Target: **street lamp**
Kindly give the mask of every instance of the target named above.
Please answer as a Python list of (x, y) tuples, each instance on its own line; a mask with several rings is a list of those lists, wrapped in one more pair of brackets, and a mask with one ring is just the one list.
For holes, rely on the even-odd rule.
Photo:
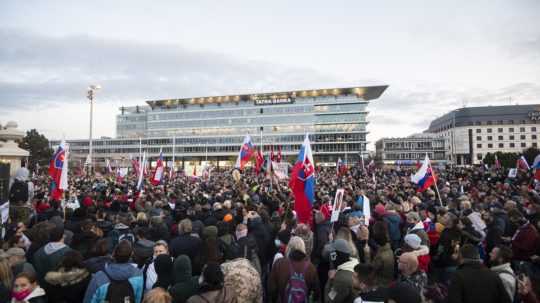
[(93, 172), (93, 113), (94, 95), (97, 90), (101, 89), (101, 85), (89, 85), (87, 93), (87, 97), (90, 101), (90, 119), (89, 140), (89, 158), (90, 162), (89, 166), (89, 173), (92, 174)]

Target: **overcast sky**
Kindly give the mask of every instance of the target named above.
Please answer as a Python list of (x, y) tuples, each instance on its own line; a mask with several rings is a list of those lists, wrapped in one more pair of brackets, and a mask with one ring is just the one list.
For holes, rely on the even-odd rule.
[(385, 136), (405, 136), (426, 129), (431, 120), (454, 108), (468, 106), (540, 103), (540, 0), (444, 1), (292, 1), (288, 0), (258, 1), (32, 1), (2, 0), (0, 4), (0, 124), (15, 119), (23, 130), (36, 128), (50, 138), (87, 138), (89, 109), (85, 91), (89, 83), (100, 83), (103, 87), (96, 97), (94, 136), (115, 136), (115, 115), (120, 106), (143, 104), (145, 100), (297, 89), (386, 84), (390, 86), (381, 98), (370, 104), (369, 142)]

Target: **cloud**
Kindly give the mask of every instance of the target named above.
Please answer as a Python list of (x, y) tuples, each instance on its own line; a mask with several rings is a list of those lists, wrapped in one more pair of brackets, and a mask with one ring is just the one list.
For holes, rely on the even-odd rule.
[(224, 55), (217, 52), (199, 51), (172, 44), (147, 44), (135, 42), (106, 40), (88, 36), (49, 37), (29, 32), (0, 29), (0, 41), (4, 42), (0, 50), (0, 107), (9, 106), (13, 108), (32, 106), (37, 102), (44, 104), (52, 102), (69, 102), (84, 98), (84, 92), (89, 83), (99, 83), (104, 87), (100, 93), (104, 101), (119, 100), (136, 103), (150, 99), (185, 97), (279, 89), (292, 89), (302, 87), (315, 87), (330, 82), (337, 82), (336, 79), (308, 68), (300, 69), (265, 62), (245, 60)]

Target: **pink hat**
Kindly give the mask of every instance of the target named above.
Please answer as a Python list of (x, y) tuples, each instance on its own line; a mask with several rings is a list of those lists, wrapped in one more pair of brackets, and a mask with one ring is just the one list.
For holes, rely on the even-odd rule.
[(377, 214), (382, 216), (383, 215), (387, 212), (386, 211), (384, 205), (383, 205), (379, 203), (379, 204), (376, 205), (374, 210)]

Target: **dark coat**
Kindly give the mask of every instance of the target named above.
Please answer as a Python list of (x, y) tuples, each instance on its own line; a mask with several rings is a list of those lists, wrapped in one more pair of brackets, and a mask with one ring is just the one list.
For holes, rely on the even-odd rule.
[(41, 248), (34, 254), (33, 258), (33, 262), (37, 275), (39, 281), (42, 282), (47, 272), (54, 270), (57, 268), (66, 252), (67, 252), (71, 249), (67, 246), (62, 248), (49, 254), (47, 251), (48, 244)]
[(515, 260), (526, 261), (530, 261), (530, 256), (535, 255), (539, 245), (540, 239), (539, 235), (535, 227), (532, 224), (528, 223), (525, 225), (520, 227), (516, 232), (516, 234), (513, 238), (511, 247), (512, 247), (514, 258)]
[(189, 298), (197, 293), (198, 287), (198, 277), (192, 276), (192, 272), (191, 263), (189, 259), (186, 255), (180, 255), (175, 259), (174, 264), (174, 269), (173, 274), (174, 280), (174, 284), (169, 291), (171, 294), (174, 303), (182, 303), (186, 302)]
[(45, 278), (45, 282), (43, 286), (46, 290), (47, 295), (49, 302), (68, 303), (78, 303), (83, 301), (86, 289), (91, 278), (91, 275), (87, 269), (74, 268), (66, 272), (63, 268), (58, 269), (60, 270), (48, 272)]
[(86, 266), (91, 273), (96, 273), (100, 271), (104, 270), (106, 264), (112, 262), (112, 258), (109, 256), (97, 256), (99, 257), (94, 257), (89, 259), (84, 262)]
[(472, 263), (465, 263), (458, 268), (451, 280), (448, 292), (448, 303), (474, 303), (478, 302), (487, 303), (512, 303), (506, 292), (503, 283), (496, 273), (491, 271), (480, 263), (470, 262)]

